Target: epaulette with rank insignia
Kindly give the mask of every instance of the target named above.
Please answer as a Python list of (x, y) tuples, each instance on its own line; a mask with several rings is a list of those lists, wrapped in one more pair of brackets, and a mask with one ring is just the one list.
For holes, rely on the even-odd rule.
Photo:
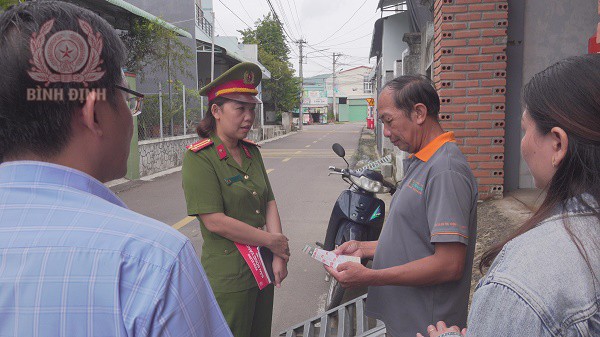
[(242, 139), (242, 142), (252, 145), (253, 145), (260, 148), (262, 146), (253, 141), (249, 139)]
[(194, 152), (197, 152), (213, 144), (213, 142), (211, 139), (207, 138), (206, 139), (202, 139), (190, 145), (186, 146), (186, 148)]

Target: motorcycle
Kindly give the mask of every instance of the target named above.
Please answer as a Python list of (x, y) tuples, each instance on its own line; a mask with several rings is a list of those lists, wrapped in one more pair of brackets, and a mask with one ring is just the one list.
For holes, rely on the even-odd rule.
[[(365, 241), (373, 241), (378, 239), (384, 222), (385, 212), (385, 203), (375, 195), (379, 193), (395, 193), (395, 185), (384, 180), (381, 173), (369, 169), (359, 170), (351, 170), (345, 158), (345, 150), (340, 144), (336, 143), (332, 147), (333, 151), (346, 162), (347, 166), (344, 170), (333, 166), (329, 166), (329, 174), (340, 175), (345, 182), (349, 183), (350, 187), (342, 192), (334, 205), (328, 225), (324, 243), (315, 243), (322, 248), (330, 251), (350, 240)], [(344, 293), (344, 289), (335, 279), (327, 275), (326, 280), (331, 279), (326, 301), (326, 311), (341, 304)], [(362, 259), (363, 266), (367, 264), (368, 259)]]

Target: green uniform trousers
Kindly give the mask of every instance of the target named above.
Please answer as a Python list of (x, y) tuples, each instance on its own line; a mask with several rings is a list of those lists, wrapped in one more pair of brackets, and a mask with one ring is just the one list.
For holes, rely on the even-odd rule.
[(274, 293), (274, 286), (271, 284), (261, 290), (256, 287), (237, 292), (227, 293), (214, 293), (221, 310), (231, 330), (234, 337), (271, 337), (271, 331)]

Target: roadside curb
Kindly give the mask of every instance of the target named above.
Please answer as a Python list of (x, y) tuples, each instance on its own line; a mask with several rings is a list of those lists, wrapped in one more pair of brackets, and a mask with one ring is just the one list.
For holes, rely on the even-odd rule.
[[(182, 166), (179, 166), (172, 168), (149, 175), (138, 178), (140, 179), (132, 180), (123, 178), (111, 181), (103, 184), (110, 189), (115, 193), (119, 193), (129, 189), (140, 185), (144, 182), (152, 181), (155, 179), (181, 171)], [(260, 145), (284, 138), (288, 136), (293, 135), (300, 131), (293, 131), (283, 135), (256, 142)]]
[(364, 157), (368, 157), (370, 159), (367, 161), (373, 161), (381, 158), (378, 153), (375, 149), (370, 148), (366, 141), (371, 141), (371, 137), (375, 134), (364, 126), (363, 126), (361, 130), (356, 153), (352, 158), (352, 167), (355, 168), (358, 163), (362, 161), (365, 161)]

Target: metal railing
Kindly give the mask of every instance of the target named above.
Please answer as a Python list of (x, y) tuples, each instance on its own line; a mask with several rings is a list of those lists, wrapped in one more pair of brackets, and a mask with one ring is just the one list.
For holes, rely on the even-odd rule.
[(365, 314), (365, 307), (367, 294), (345, 303), (322, 314), (304, 322), (296, 325), (284, 331), (280, 332), (279, 337), (355, 337), (383, 337), (386, 333), (386, 329), (384, 323), (376, 319), (368, 318)]
[(213, 25), (205, 18), (204, 12), (198, 4), (196, 4), (196, 25), (210, 37), (212, 34)]
[[(197, 125), (202, 119), (207, 109), (208, 100), (203, 97), (195, 90), (186, 90), (186, 86), (179, 83), (172, 83), (169, 89), (169, 84), (158, 83), (157, 88), (157, 92), (144, 92), (145, 96), (142, 108), (142, 113), (137, 117), (138, 131), (138, 140), (162, 139), (162, 138), (195, 134)], [(257, 104), (254, 125), (254, 129), (260, 129), (261, 123), (262, 104)]]
[(158, 87), (158, 92), (153, 93), (145, 92), (144, 102), (142, 108), (142, 113), (138, 117), (138, 140), (144, 140), (155, 139), (183, 135), (194, 134), (196, 125), (201, 119), (206, 108), (206, 102), (200, 97), (192, 91), (186, 90), (185, 86), (172, 85), (171, 90), (166, 86), (159, 82)]

